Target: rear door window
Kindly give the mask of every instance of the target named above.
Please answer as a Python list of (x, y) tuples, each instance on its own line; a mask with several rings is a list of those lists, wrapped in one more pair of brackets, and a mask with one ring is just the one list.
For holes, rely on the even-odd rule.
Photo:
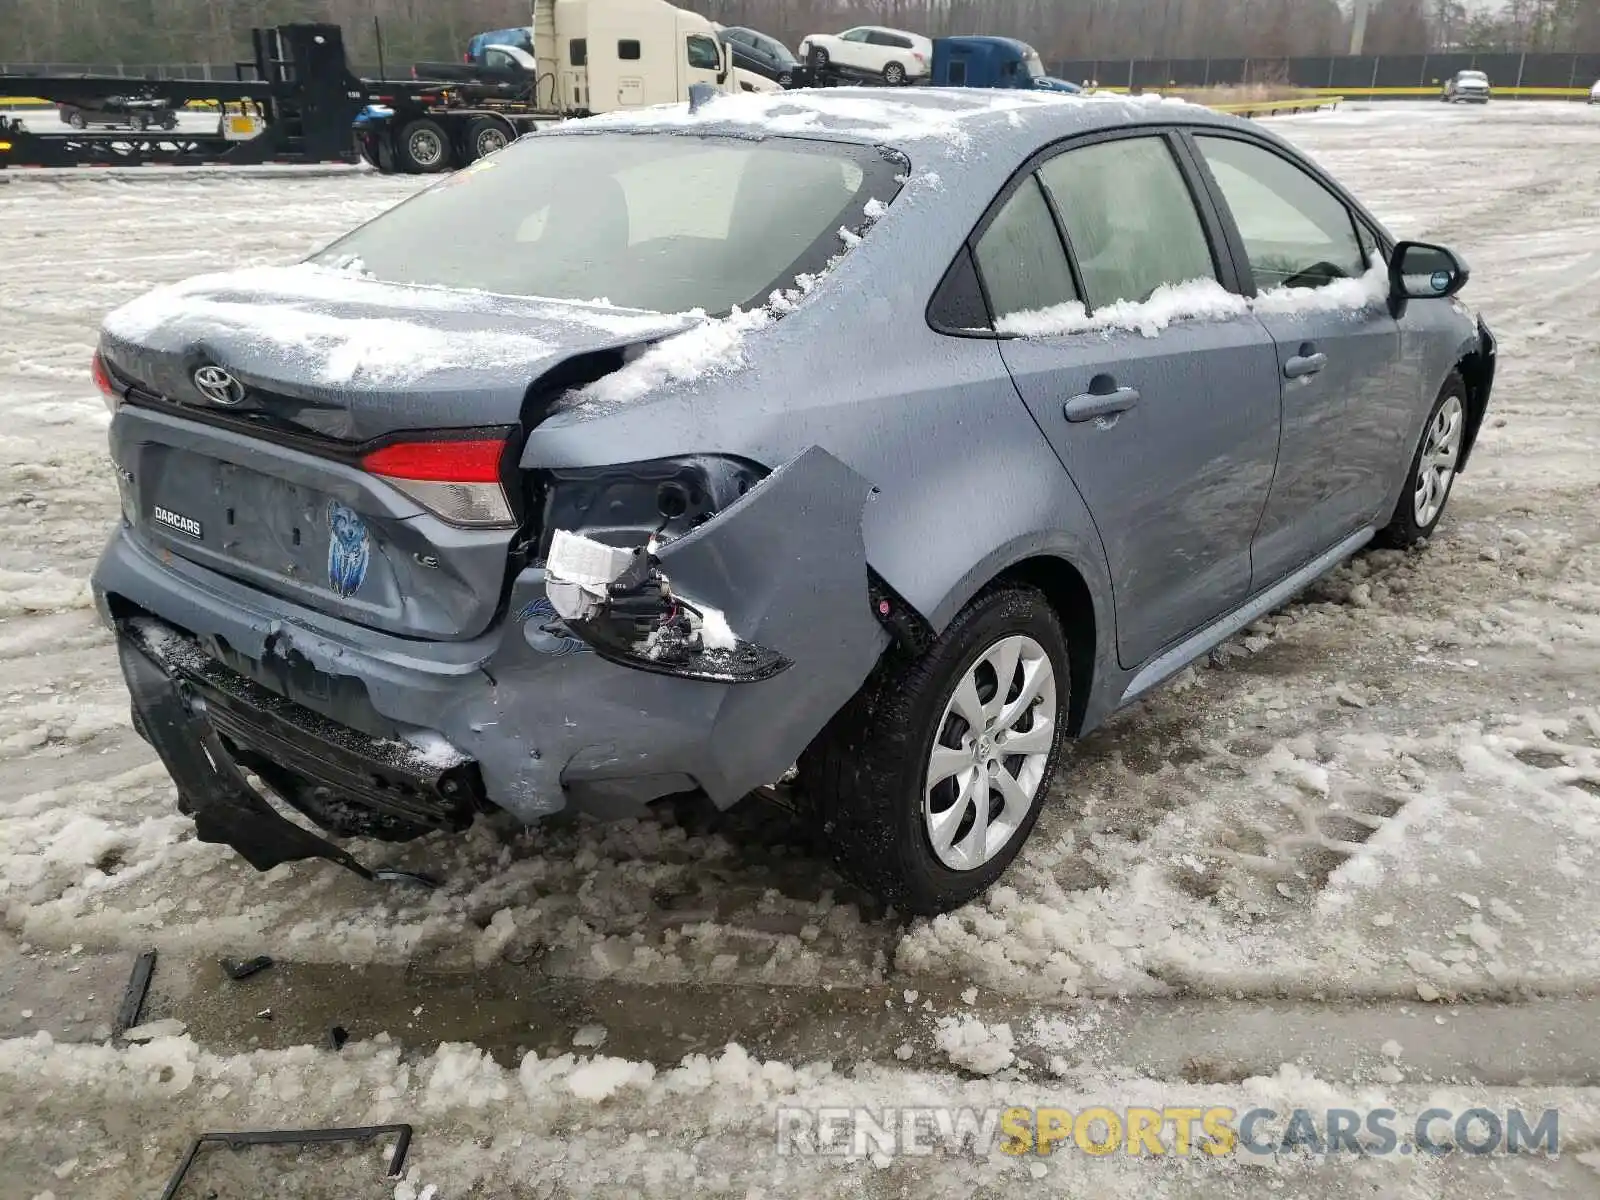
[(1278, 287), (1318, 287), (1338, 279), (1360, 276), (1366, 269), (1366, 259), (1351, 212), (1339, 198), (1305, 170), (1265, 148), (1235, 139), (1199, 135), (1194, 139), (1231, 212), (1248, 257), (1258, 291)]
[(1161, 286), (1218, 278), (1209, 244), (1190, 190), (1165, 139), (1156, 135), (1108, 141), (1065, 152), (1040, 167), (1039, 177), (1057, 205), (1082, 282), (1085, 301), (1091, 311), (1123, 301), (1144, 302)]
[(1079, 299), (1056, 225), (1037, 179), (1030, 176), (1009, 198), (976, 244), (975, 255), (997, 328), (1010, 316), (1043, 310)]

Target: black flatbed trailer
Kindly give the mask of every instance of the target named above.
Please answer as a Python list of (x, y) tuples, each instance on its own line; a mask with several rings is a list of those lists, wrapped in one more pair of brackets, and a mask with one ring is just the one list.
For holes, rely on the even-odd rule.
[[(9, 166), (60, 167), (159, 164), (182, 165), (355, 162), (359, 156), (351, 135), (352, 123), (368, 102), (364, 83), (349, 72), (339, 26), (320, 24), (293, 24), (252, 31), (253, 60), (236, 63), (234, 80), (163, 80), (89, 75), (67, 76), (0, 75), (0, 95), (22, 95), (67, 104), (91, 103), (113, 97), (164, 102), (177, 111), (197, 102), (217, 105), (218, 126), (214, 134), (181, 131), (34, 132), (23, 118), (0, 118), (0, 170)], [(228, 137), (223, 128), (223, 111), (236, 108), (260, 121), (260, 131), (243, 139)]]

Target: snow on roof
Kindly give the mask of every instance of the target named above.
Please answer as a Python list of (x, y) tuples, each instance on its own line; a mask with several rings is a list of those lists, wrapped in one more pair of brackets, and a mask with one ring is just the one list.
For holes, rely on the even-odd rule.
[(685, 103), (603, 114), (548, 131), (555, 134), (588, 132), (607, 127), (632, 130), (729, 128), (770, 135), (832, 135), (888, 143), (940, 142), (964, 147), (979, 128), (1005, 123), (1018, 127), (1035, 114), (1076, 114), (1084, 125), (1112, 124), (1108, 105), (1117, 105), (1130, 115), (1153, 103), (1185, 103), (1173, 98), (1015, 90), (939, 88), (899, 90), (889, 96), (875, 88), (834, 88), (757, 94), (719, 95), (691, 112)]

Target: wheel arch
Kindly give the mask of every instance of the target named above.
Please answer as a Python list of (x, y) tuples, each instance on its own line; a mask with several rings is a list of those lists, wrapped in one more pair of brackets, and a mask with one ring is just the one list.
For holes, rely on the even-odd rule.
[(925, 614), (934, 632), (942, 632), (956, 614), (984, 590), (1008, 583), (1022, 583), (1041, 590), (1061, 621), (1068, 642), (1070, 681), (1068, 733), (1075, 737), (1082, 729), (1092, 701), (1096, 682), (1108, 676), (1114, 645), (1114, 617), (1106, 571), (1085, 566), (1084, 557), (1063, 546), (1041, 545), (1030, 539), (999, 552), (966, 577), (932, 614)]
[(1098, 624), (1094, 597), (1082, 573), (1068, 560), (1050, 555), (1036, 555), (1012, 564), (997, 576), (995, 583), (1020, 583), (1034, 587), (1043, 593), (1060, 620), (1066, 637), (1069, 663), (1070, 696), (1067, 733), (1075, 737), (1082, 727), (1088, 708), (1099, 656)]

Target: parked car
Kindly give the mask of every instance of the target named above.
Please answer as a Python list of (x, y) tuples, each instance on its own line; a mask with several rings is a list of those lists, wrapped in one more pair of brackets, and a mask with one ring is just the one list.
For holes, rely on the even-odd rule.
[(179, 125), (177, 115), (169, 101), (134, 97), (112, 96), (100, 100), (58, 103), (57, 107), (60, 119), (72, 128), (81, 130), (96, 126), (133, 129), (141, 131), (151, 127), (173, 130)]
[(800, 65), (795, 56), (778, 40), (752, 29), (741, 27), (724, 27), (717, 35), (731, 50), (735, 68), (766, 78), (786, 89), (796, 84), (796, 72)]
[(1588, 104), (1595, 104), (1600, 103), (1600, 81), (1596, 81), (1591, 87), (1588, 100)]
[(1441, 99), (1448, 103), (1466, 102), (1471, 103), (1488, 103), (1492, 93), (1491, 85), (1485, 72), (1477, 70), (1461, 70), (1447, 80), (1442, 89)]
[(569, 807), (611, 817), (696, 788), (722, 807), (774, 785), (811, 811), (846, 874), (906, 911), (935, 912), (969, 900), (1002, 875), (1046, 804), (1066, 745), (1369, 544), (1409, 548), (1432, 537), (1485, 416), (1495, 371), (1495, 339), (1457, 298), (1469, 269), (1450, 249), (1397, 239), (1341, 185), (1270, 130), (1200, 108), (1003, 91), (926, 88), (893, 94), (792, 91), (571, 122), (514, 142), (489, 170), (464, 172), (361, 226), (300, 265), (213, 275), (152, 293), (107, 318), (92, 368), (113, 412), (109, 437), (123, 513), (93, 576), (96, 605), (116, 636), (139, 730), (157, 749), (202, 840), (231, 844), (258, 869), (317, 856), (369, 873), (350, 851), (277, 813), (268, 794), (334, 835), (412, 839), (498, 809), (529, 822)]
[(467, 82), (507, 84), (530, 89), (537, 76), (537, 61), (531, 52), (516, 45), (504, 44), (484, 46), (474, 60), (462, 63), (427, 61), (415, 63), (411, 69), (411, 78), (423, 82)]
[(490, 48), (513, 47), (532, 54), (535, 47), (532, 27), (514, 27), (505, 29), (480, 32), (470, 39), (462, 60), (464, 64), (483, 64)]
[(931, 71), (933, 48), (931, 39), (905, 31), (863, 25), (835, 35), (810, 34), (799, 46), (799, 58), (806, 63), (815, 82), (823, 82), (831, 78), (880, 80), (886, 84), (897, 85), (925, 79)]

